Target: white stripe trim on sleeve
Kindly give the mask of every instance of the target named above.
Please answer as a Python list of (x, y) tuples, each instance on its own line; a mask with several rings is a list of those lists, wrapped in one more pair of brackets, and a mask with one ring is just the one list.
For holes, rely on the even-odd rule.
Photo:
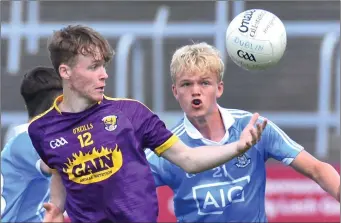
[(172, 130), (171, 131), (172, 133), (178, 136), (178, 132), (179, 134), (180, 130), (181, 132), (184, 127), (184, 123), (181, 123), (181, 124)]
[[(287, 144), (288, 145), (293, 149), (297, 151), (302, 151), (303, 149), (303, 147), (302, 146), (298, 144), (294, 141), (285, 133), (277, 126), (274, 123), (269, 120), (268, 121), (268, 125), (270, 125), (281, 137)], [(232, 114), (234, 118), (242, 118), (250, 116), (252, 116), (251, 112), (250, 114), (242, 115), (236, 115)], [(260, 116), (259, 119), (263, 121), (264, 119), (264, 117)]]
[(282, 164), (283, 163), (288, 166), (289, 165), (293, 162), (294, 158), (285, 158), (282, 160)]
[(40, 163), (41, 161), (41, 159), (38, 159), (35, 165), (36, 169), (42, 176), (46, 178), (47, 176), (42, 172)]
[[(180, 125), (174, 128), (171, 132), (175, 135), (179, 137), (180, 136), (185, 132), (184, 124), (182, 122)], [(149, 149), (146, 149), (145, 152), (147, 160), (149, 160), (155, 153)]]
[(148, 161), (149, 160), (151, 156), (152, 157), (154, 154), (154, 152), (149, 149), (148, 150), (150, 151), (146, 157)]

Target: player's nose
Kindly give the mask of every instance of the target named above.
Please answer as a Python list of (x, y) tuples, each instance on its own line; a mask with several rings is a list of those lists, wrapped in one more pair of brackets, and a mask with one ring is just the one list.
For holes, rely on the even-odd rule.
[(192, 95), (195, 96), (200, 95), (200, 86), (197, 84), (193, 84), (192, 87), (191, 91), (192, 89)]
[(99, 76), (101, 80), (104, 80), (108, 78), (108, 76), (107, 72), (105, 68), (102, 68), (100, 71)]

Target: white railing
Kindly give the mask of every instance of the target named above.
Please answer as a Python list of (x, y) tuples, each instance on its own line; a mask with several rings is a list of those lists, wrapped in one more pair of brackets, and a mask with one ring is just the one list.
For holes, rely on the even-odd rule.
[[(165, 112), (163, 86), (164, 82), (164, 52), (163, 43), (164, 37), (172, 38), (191, 37), (214, 37), (216, 46), (222, 53), (222, 57), (226, 62), (225, 33), (228, 23), (229, 2), (225, 1), (216, 1), (216, 18), (214, 22), (167, 22), (170, 12), (168, 7), (160, 7), (153, 22), (88, 22), (84, 21), (72, 22), (74, 24), (85, 24), (92, 27), (108, 38), (121, 37), (116, 50), (117, 54), (115, 59), (116, 67), (116, 77), (114, 81), (114, 97), (128, 97), (128, 68), (129, 52), (132, 51), (133, 59), (132, 63), (133, 97), (144, 102), (143, 75), (144, 65), (143, 48), (137, 39), (144, 37), (153, 38), (153, 109), (170, 126), (184, 114), (180, 112)], [(331, 85), (330, 79), (332, 74), (331, 66), (335, 46), (338, 42), (339, 31), (330, 33), (331, 30), (339, 30), (340, 21), (283, 21), (289, 38), (298, 37), (324, 37), (321, 47), (320, 58), (318, 112), (275, 112), (259, 111), (264, 115), (282, 127), (313, 127), (317, 129), (316, 142), (316, 155), (323, 158), (327, 155), (328, 135), (328, 127), (335, 127), (340, 134), (340, 84), (340, 78), (339, 59), (336, 71), (337, 82), (336, 91), (336, 111), (330, 112), (331, 98), (329, 92)], [(39, 39), (49, 37), (53, 31), (62, 28), (66, 23), (39, 22), (39, 2), (33, 1), (28, 1), (28, 19), (26, 23), (22, 22), (22, 1), (12, 1), (11, 18), (9, 23), (2, 23), (2, 38), (7, 38), (9, 42), (7, 71), (14, 75), (19, 70), (21, 50), (19, 42), (21, 38), (26, 37), (27, 41), (26, 50), (32, 54), (37, 53), (39, 49)], [(27, 115), (23, 112), (3, 112), (1, 117), (2, 125), (27, 122)], [(244, 10), (244, 1), (233, 1), (233, 17)]]
[[(224, 49), (225, 39), (225, 32), (228, 22), (228, 1), (216, 1), (216, 20), (213, 22), (177, 22), (165, 23), (162, 16), (157, 16), (155, 21), (149, 22), (111, 22), (103, 21), (99, 22), (81, 21), (74, 21), (70, 24), (84, 24), (94, 28), (104, 36), (108, 38), (116, 38), (128, 33), (138, 37), (151, 37), (156, 33), (155, 28), (161, 29), (163, 26), (163, 36), (180, 38), (183, 37), (215, 37), (215, 44), (222, 53), (224, 59), (226, 54)], [(23, 1), (12, 1), (10, 22), (1, 22), (1, 38), (9, 39), (7, 72), (14, 75), (18, 72), (21, 64), (20, 58), (21, 52), (20, 43), (20, 39), (27, 38), (26, 47), (29, 53), (33, 54), (39, 51), (39, 40), (50, 36), (53, 31), (63, 27), (71, 22), (42, 22), (38, 20), (39, 10), (39, 1), (28, 1), (28, 21), (23, 23), (22, 19)], [(283, 21), (286, 27), (288, 36), (293, 37), (320, 37), (332, 30), (339, 30), (340, 21)], [(232, 1), (235, 10), (244, 10), (242, 2), (238, 1)], [(239, 13), (242, 11), (234, 11), (234, 15)], [(166, 7), (164, 11), (169, 10)]]
[[(318, 99), (318, 110), (316, 116), (316, 121), (317, 127), (316, 136), (317, 140), (316, 145), (316, 155), (320, 157), (326, 157), (328, 152), (326, 148), (328, 147), (329, 133), (329, 128), (334, 127), (340, 130), (340, 110), (336, 110), (334, 114), (330, 111), (331, 107), (331, 102), (330, 89), (332, 89), (332, 69), (334, 55), (334, 51), (339, 42), (340, 32), (331, 32), (325, 35), (321, 45), (320, 54), (319, 88)], [(340, 92), (340, 83), (336, 81), (335, 85), (338, 90), (335, 92)], [(331, 123), (324, 121), (330, 117), (334, 117)], [(335, 75), (337, 77), (341, 75), (336, 73)], [(336, 101), (336, 105), (340, 103), (339, 101)], [(340, 71), (336, 69), (336, 72)], [(337, 94), (335, 98), (338, 98)]]
[[(145, 101), (144, 96), (144, 80), (143, 76), (144, 66), (144, 53), (143, 49), (141, 45), (133, 35), (127, 34), (121, 37), (117, 45), (117, 51), (115, 57), (116, 69), (115, 73), (121, 75), (116, 75), (114, 82), (114, 93), (115, 97), (125, 98), (128, 97), (128, 79), (129, 71), (128, 73), (129, 57), (129, 53), (132, 49), (132, 74), (133, 86), (132, 85), (133, 98), (140, 101)], [(134, 45), (136, 47), (131, 49)]]
[[(341, 93), (341, 87), (340, 68), (340, 52), (338, 49), (337, 53), (336, 66), (336, 84), (335, 95), (336, 95), (334, 104), (336, 105), (335, 107), (336, 113), (340, 115), (341, 111), (340, 106), (341, 101), (340, 97)], [(338, 135), (340, 135), (341, 124), (341, 120), (339, 119), (339, 124), (336, 133)]]
[(164, 61), (163, 57), (164, 53), (164, 43), (165, 29), (168, 25), (169, 11), (169, 7), (160, 7), (157, 13), (153, 29), (152, 37), (153, 41), (152, 40), (153, 72), (153, 80), (150, 81), (150, 83), (153, 83), (152, 93), (153, 97), (152, 96), (153, 104), (153, 108), (155, 112), (164, 110), (164, 87), (163, 89), (164, 77), (165, 75), (163, 74), (164, 68)]

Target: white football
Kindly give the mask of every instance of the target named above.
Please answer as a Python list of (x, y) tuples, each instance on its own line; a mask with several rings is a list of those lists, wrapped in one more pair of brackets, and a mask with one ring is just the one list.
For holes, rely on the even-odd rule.
[(287, 40), (286, 30), (284, 25), (278, 17), (272, 13), (261, 9), (251, 9), (238, 14), (230, 23), (226, 32), (226, 45), (227, 51), (232, 60), (239, 66), (247, 70), (263, 70), (273, 66), (279, 62), (285, 52)]

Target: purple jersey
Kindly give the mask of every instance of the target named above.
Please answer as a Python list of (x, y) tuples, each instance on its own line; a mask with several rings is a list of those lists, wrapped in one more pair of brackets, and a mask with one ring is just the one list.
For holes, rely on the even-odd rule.
[(58, 171), (62, 178), (67, 194), (65, 208), (72, 221), (83, 222), (96, 222), (108, 220), (119, 222), (157, 222), (158, 206), (154, 180), (144, 152), (145, 147), (151, 148), (158, 156), (173, 145), (179, 139), (167, 130), (163, 122), (145, 106), (138, 101), (126, 99), (114, 99), (106, 97), (91, 108), (79, 113), (60, 112), (56, 104), (63, 99), (60, 95), (49, 110), (32, 121), (29, 127), (29, 134), (35, 148), (42, 159), (49, 167)]

